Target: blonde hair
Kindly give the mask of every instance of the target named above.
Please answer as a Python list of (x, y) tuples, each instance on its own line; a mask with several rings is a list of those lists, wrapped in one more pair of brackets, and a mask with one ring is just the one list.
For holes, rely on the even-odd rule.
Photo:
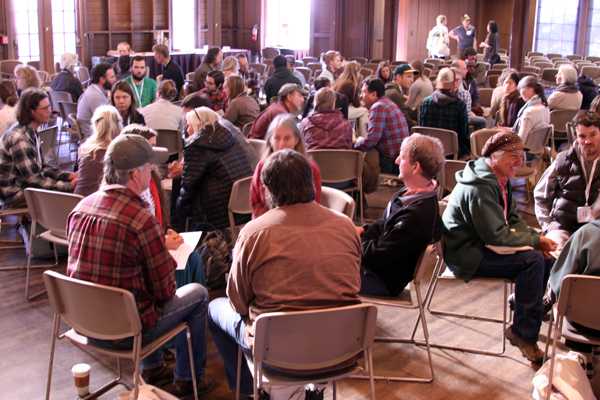
[(231, 75), (226, 78), (226, 82), (229, 92), (229, 99), (230, 101), (235, 98), (242, 94), (246, 92), (246, 87), (243, 79), (238, 75)]
[(230, 72), (236, 74), (238, 73), (239, 69), (239, 64), (237, 58), (233, 56), (228, 56), (223, 60), (223, 64), (222, 69), (223, 73)]
[(342, 73), (336, 81), (334, 88), (337, 91), (339, 91), (344, 82), (350, 81), (354, 87), (359, 87), (363, 78), (360, 74), (361, 66), (357, 61), (353, 61), (346, 64)]
[(438, 15), (436, 18), (436, 22), (437, 24), (441, 24), (446, 23), (446, 19), (447, 20), (445, 15)]
[(41, 82), (37, 73), (37, 69), (32, 66), (23, 64), (18, 64), (14, 70), (14, 75), (18, 78), (23, 78), (25, 82), (25, 86), (18, 89), (24, 90), (31, 87), (40, 88), (41, 86)]
[(91, 121), (93, 134), (80, 146), (79, 155), (81, 157), (88, 155), (94, 158), (94, 154), (99, 150), (106, 150), (111, 141), (117, 136), (119, 135), (122, 125), (122, 117), (116, 108), (111, 105), (101, 105), (95, 109)]
[(193, 128), (194, 133), (201, 132), (205, 127), (210, 126), (214, 126), (218, 120), (219, 116), (216, 112), (209, 108), (204, 106), (193, 109), (186, 114), (186, 120), (187, 124)]

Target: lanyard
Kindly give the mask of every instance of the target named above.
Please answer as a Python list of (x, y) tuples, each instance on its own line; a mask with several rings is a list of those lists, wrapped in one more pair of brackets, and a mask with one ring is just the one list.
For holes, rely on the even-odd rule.
[(594, 177), (598, 159), (595, 159), (592, 166), (591, 172), (589, 178), (585, 167), (585, 162), (582, 162), (583, 171), (586, 182), (585, 197), (586, 201), (585, 206), (587, 207), (589, 204), (589, 200), (591, 189), (592, 182)]
[(132, 77), (132, 84), (137, 100), (139, 108), (140, 107), (142, 107), (142, 103), (141, 98), (143, 94), (144, 83), (144, 79), (143, 78), (140, 89), (138, 93), (138, 88), (133, 79)]

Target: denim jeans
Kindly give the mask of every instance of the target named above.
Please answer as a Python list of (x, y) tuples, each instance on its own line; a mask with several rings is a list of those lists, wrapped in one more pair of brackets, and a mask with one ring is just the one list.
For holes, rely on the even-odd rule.
[[(237, 368), (237, 356), (239, 346), (246, 353), (250, 353), (250, 348), (245, 342), (245, 324), (242, 318), (233, 308), (228, 298), (223, 297), (212, 300), (208, 307), (208, 324), (214, 341), (223, 360), (229, 387), (233, 390), (236, 384)], [(252, 394), (252, 376), (246, 362), (242, 359), (240, 386), (240, 393), (245, 394)]]
[[(142, 340), (142, 345), (146, 345), (182, 322), (186, 322), (190, 328), (194, 360), (194, 365), (197, 378), (202, 379), (206, 363), (206, 317), (208, 302), (208, 292), (203, 286), (197, 283), (191, 283), (178, 289), (173, 297), (165, 303), (160, 311), (159, 319), (154, 327), (143, 331)], [(190, 368), (186, 335), (182, 332), (174, 338), (174, 345), (176, 353), (175, 379), (188, 381), (192, 379)], [(94, 344), (105, 348), (120, 349), (131, 349), (133, 339), (129, 338), (118, 342), (113, 341), (93, 340)], [(142, 360), (142, 370), (162, 365), (162, 352), (158, 350)]]
[(500, 255), (490, 250), (485, 248), (483, 258), (475, 275), (477, 277), (487, 277), (511, 279), (515, 281), (515, 306), (512, 330), (526, 341), (533, 343), (537, 342), (543, 316), (543, 298), (550, 270), (554, 260), (545, 258), (541, 252), (534, 250), (520, 252), (510, 255)]
[(391, 295), (387, 287), (381, 278), (377, 274), (373, 272), (368, 270), (364, 270), (361, 275), (361, 283), (360, 294), (371, 296), (381, 296), (385, 297)]

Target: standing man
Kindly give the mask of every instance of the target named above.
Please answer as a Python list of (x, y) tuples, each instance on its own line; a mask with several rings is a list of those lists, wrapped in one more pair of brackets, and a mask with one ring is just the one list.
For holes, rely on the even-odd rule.
[(28, 187), (62, 191), (72, 191), (76, 180), (76, 175), (68, 172), (62, 172), (46, 165), (43, 159), (40, 140), (36, 130), (43, 124), (48, 123), (51, 113), (49, 98), (45, 91), (38, 89), (28, 89), (22, 93), (18, 103), (16, 112), (17, 124), (0, 136), (0, 203), (15, 208), (25, 206), (23, 190)]
[(138, 55), (131, 58), (130, 75), (124, 80), (131, 86), (134, 93), (135, 101), (138, 108), (144, 107), (154, 102), (156, 97), (157, 87), (157, 82), (153, 79), (146, 76), (146, 68), (145, 57)]
[(476, 29), (471, 23), (471, 19), (469, 15), (465, 14), (462, 19), (462, 24), (456, 27), (449, 32), (449, 37), (457, 41), (458, 51), (459, 58), (463, 53), (465, 49), (470, 48), (477, 49), (476, 33)]
[(171, 59), (169, 49), (166, 45), (161, 44), (153, 45), (154, 58), (157, 63), (164, 66), (163, 74), (158, 76), (157, 78), (160, 82), (161, 79), (170, 79), (174, 81), (176, 85), (178, 91), (178, 95), (182, 95), (182, 90), (185, 80), (183, 72), (180, 66)]
[(99, 63), (91, 69), (91, 83), (79, 99), (77, 106), (77, 118), (84, 138), (88, 137), (92, 134), (91, 123), (91, 119), (96, 108), (101, 105), (111, 104), (107, 94), (111, 90), (112, 86), (116, 81), (115, 71), (111, 65), (107, 63)]

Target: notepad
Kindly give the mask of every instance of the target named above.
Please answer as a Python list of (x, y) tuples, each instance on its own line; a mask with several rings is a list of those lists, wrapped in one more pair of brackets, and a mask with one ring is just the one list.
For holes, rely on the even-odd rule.
[(202, 234), (202, 231), (197, 231), (191, 232), (178, 233), (183, 239), (183, 243), (175, 250), (169, 250), (170, 254), (175, 260), (177, 264), (177, 270), (181, 270), (185, 269), (190, 254), (194, 251), (198, 244)]

